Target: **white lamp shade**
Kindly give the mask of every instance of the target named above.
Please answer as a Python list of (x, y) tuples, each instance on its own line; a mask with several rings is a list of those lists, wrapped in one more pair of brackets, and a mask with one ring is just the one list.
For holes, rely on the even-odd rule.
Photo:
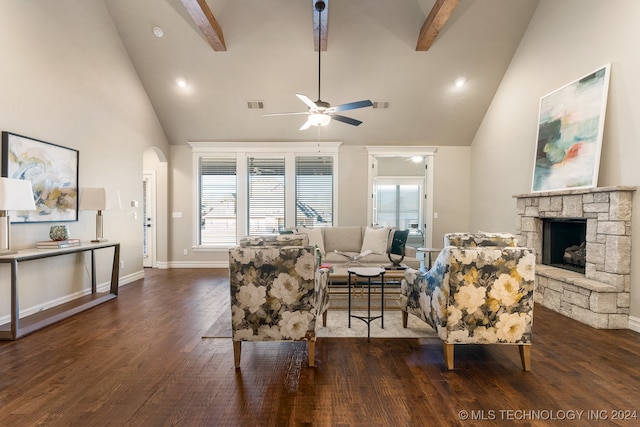
[(81, 188), (80, 195), (79, 210), (96, 210), (100, 211), (109, 210), (122, 210), (119, 191), (114, 189), (102, 188)]
[(317, 114), (310, 114), (308, 118), (308, 121), (312, 124), (310, 125), (319, 126), (325, 126), (329, 124), (331, 120), (331, 116), (327, 114), (323, 114), (319, 113)]
[(36, 210), (31, 180), (26, 180), (16, 179), (1, 177), (0, 180), (0, 210)]

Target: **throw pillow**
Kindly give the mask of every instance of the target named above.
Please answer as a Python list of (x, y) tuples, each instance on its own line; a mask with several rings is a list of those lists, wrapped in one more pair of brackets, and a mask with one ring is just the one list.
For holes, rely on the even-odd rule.
[(386, 254), (387, 243), (389, 232), (389, 227), (375, 228), (368, 226), (366, 226), (361, 252), (369, 250), (373, 253), (380, 254)]
[(323, 237), (321, 228), (314, 228), (298, 227), (298, 234), (307, 234), (309, 241), (309, 245), (318, 247), (322, 256), (325, 256), (325, 251)]
[(408, 237), (410, 230), (406, 229), (404, 230), (396, 229), (392, 229), (390, 232), (388, 242), (387, 252), (392, 254), (404, 256), (405, 252), (405, 248)]

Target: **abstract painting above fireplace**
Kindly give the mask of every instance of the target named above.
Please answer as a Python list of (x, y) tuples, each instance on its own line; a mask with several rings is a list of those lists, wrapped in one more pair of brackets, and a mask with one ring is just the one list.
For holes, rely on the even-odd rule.
[(610, 63), (599, 69), (541, 98), (540, 102), (538, 130), (532, 187), (532, 192), (587, 188), (595, 187), (597, 182), (610, 72)]

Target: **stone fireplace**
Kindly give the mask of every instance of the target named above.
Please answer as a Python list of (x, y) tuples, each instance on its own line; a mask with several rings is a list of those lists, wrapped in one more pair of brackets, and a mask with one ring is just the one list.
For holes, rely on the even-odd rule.
[[(514, 195), (517, 200), (517, 231), (520, 244), (534, 249), (537, 257), (536, 276), (536, 302), (567, 316), (597, 328), (619, 329), (628, 328), (631, 251), (631, 224), (632, 198), (636, 187), (606, 187), (599, 188)], [(585, 224), (585, 240), (583, 245), (571, 237), (580, 224)], [(553, 253), (549, 239), (554, 228), (559, 228), (555, 240), (561, 240)], [(566, 268), (555, 264), (564, 264), (567, 259), (581, 268)], [(560, 262), (558, 252), (562, 253)]]

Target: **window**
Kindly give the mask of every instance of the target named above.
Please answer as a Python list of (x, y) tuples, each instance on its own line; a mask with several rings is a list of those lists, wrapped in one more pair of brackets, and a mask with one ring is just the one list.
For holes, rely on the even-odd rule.
[(385, 184), (377, 186), (377, 198), (378, 202), (377, 217), (377, 223), (381, 225), (385, 225), (397, 227), (402, 229), (411, 228), (418, 228), (420, 221), (421, 190), (419, 185), (409, 184)]
[(198, 250), (221, 249), (235, 245), (243, 235), (275, 235), (284, 229), (305, 225), (315, 227), (335, 225), (337, 192), (336, 187), (336, 173), (339, 142), (253, 143), (237, 143), (189, 142), (193, 150), (194, 180), (198, 184), (193, 193), (199, 207), (195, 218), (194, 239)]
[(247, 198), (248, 212), (248, 235), (256, 235), (277, 234), (284, 228), (285, 212), (285, 158), (260, 158), (248, 157), (247, 162), (247, 172), (248, 194)]
[(328, 156), (320, 157), (296, 157), (296, 214), (295, 225), (308, 227), (329, 226), (333, 226), (333, 158)]
[(236, 157), (204, 157), (199, 157), (198, 168), (198, 197), (200, 206), (198, 210), (198, 245), (222, 244), (231, 245), (236, 243), (237, 207)]
[(375, 224), (411, 230), (406, 245), (418, 247), (424, 246), (425, 227), (422, 222), (423, 214), (423, 185), (422, 180), (404, 177), (379, 177), (375, 179), (374, 196), (374, 218)]

